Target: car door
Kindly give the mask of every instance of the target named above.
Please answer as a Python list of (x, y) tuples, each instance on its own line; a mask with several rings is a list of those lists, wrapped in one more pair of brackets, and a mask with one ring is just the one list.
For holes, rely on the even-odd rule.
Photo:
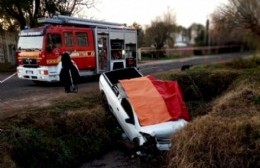
[(135, 123), (133, 111), (131, 106), (129, 102), (126, 98), (119, 99), (120, 105), (118, 109), (118, 117), (120, 117), (121, 124), (125, 132), (129, 138), (130, 139), (132, 140), (139, 135), (139, 131), (138, 131), (136, 126), (134, 125), (137, 123)]

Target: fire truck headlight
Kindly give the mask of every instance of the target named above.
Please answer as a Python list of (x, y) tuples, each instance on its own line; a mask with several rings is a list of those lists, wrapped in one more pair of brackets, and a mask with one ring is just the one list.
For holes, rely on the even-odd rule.
[(48, 70), (41, 70), (38, 72), (42, 75), (48, 75)]

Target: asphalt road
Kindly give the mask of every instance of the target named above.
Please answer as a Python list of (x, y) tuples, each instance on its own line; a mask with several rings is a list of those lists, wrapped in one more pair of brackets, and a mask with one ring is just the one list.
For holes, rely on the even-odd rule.
[(218, 63), (232, 60), (242, 58), (247, 57), (251, 54), (249, 53), (231, 53), (227, 54), (218, 55), (204, 56), (196, 56), (179, 59), (173, 60), (150, 61), (149, 61), (142, 63), (139, 69), (143, 74), (150, 74), (156, 72), (167, 71), (173, 69), (179, 69), (184, 65), (191, 65), (196, 66), (194, 65), (210, 64), (214, 64)]
[[(40, 84), (36, 84), (29, 80), (22, 80), (17, 78), (19, 77), (15, 76), (8, 80), (3, 83), (0, 83), (0, 103), (11, 100), (24, 98), (28, 97), (32, 95), (37, 95), (53, 93), (54, 94), (58, 92), (64, 92), (64, 89), (62, 85), (58, 83), (52, 83)], [(90, 87), (97, 87), (98, 83), (97, 82), (97, 78), (90, 78), (89, 80), (85, 79), (82, 83), (79, 84), (79, 88)], [(0, 80), (2, 80), (11, 75), (11, 73), (3, 73), (5, 74), (0, 74)]]
[[(182, 65), (193, 64), (191, 65), (207, 64), (220, 63), (218, 62), (228, 61), (233, 59), (246, 57), (250, 53), (236, 53), (232, 54), (227, 54), (211, 56), (197, 56), (186, 58), (174, 60), (149, 61), (142, 61), (139, 65), (139, 70), (145, 75), (151, 74), (157, 72), (167, 71), (173, 69), (180, 69)], [(11, 100), (25, 98), (30, 95), (39, 95), (59, 92), (63, 91), (63, 87), (57, 83), (53, 84), (39, 85), (34, 84), (32, 81), (18, 79), (17, 76), (11, 78), (0, 84), (0, 102), (2, 103)], [(98, 79), (97, 77), (89, 79), (85, 79), (80, 85), (79, 83), (79, 88), (90, 87), (98, 87), (98, 82), (97, 84)], [(0, 76), (0, 81), (2, 81), (13, 73), (2, 73)]]

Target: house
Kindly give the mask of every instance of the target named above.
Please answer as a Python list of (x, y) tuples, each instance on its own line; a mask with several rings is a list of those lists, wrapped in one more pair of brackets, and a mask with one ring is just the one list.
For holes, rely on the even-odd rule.
[(174, 47), (187, 47), (189, 44), (189, 37), (183, 33), (183, 31), (182, 31), (178, 33), (176, 33), (174, 34), (175, 40)]
[(16, 63), (15, 53), (18, 37), (18, 33), (16, 32), (4, 31), (0, 31), (0, 63), (9, 63), (13, 65), (17, 64)]

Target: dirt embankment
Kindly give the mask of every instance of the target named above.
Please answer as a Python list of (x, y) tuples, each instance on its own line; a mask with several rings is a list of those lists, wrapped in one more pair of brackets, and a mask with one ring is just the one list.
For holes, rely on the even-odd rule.
[[(0, 102), (0, 119), (3, 119), (7, 117), (13, 116), (13, 115), (21, 112), (26, 111), (29, 109), (33, 109), (51, 106), (59, 101), (67, 100), (71, 100), (79, 98), (84, 95), (86, 95), (95, 90), (98, 92), (98, 86), (97, 82), (95, 83), (87, 84), (87, 85), (83, 83), (79, 85), (79, 92), (77, 93), (69, 93), (69, 94), (64, 92), (64, 88), (61, 86), (55, 88), (55, 89), (48, 87), (42, 88), (46, 90), (44, 92), (40, 91), (41, 92), (34, 91), (24, 94), (15, 98), (5, 100)], [(37, 88), (32, 86), (31, 90), (36, 90)]]

